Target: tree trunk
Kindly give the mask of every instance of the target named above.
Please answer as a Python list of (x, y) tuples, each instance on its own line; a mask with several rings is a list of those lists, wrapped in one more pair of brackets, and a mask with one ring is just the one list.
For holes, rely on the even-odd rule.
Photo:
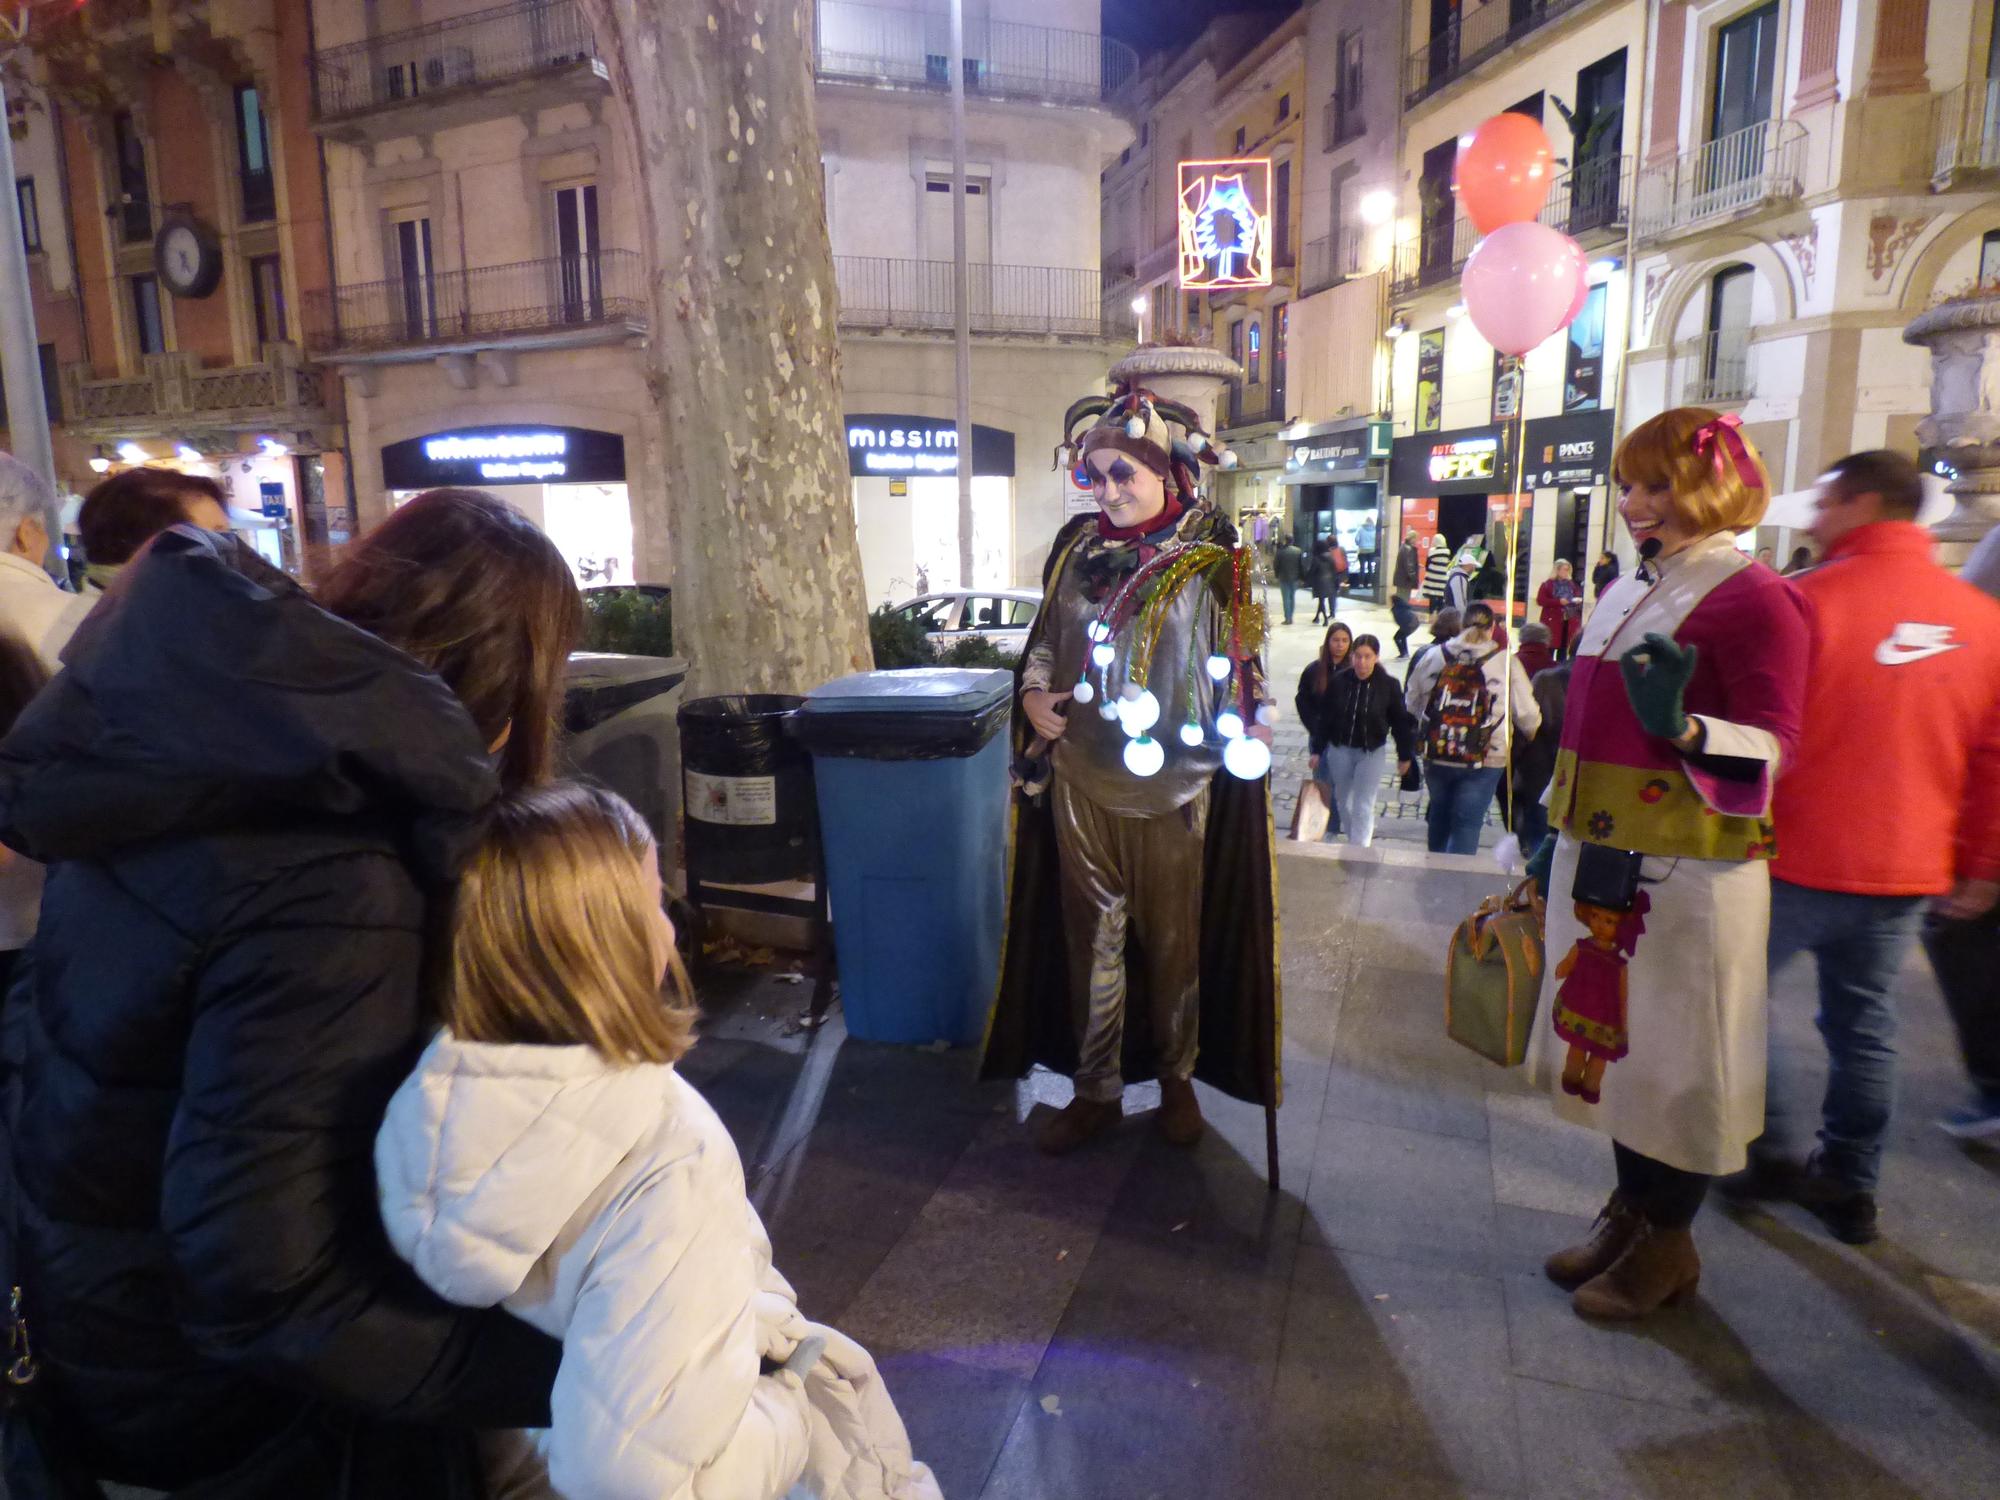
[(805, 0), (583, 0), (630, 126), (652, 302), (648, 360), (668, 493), (632, 496), (634, 505), (665, 506), (672, 549), (676, 651), (690, 659), (690, 693), (799, 692), (872, 663), (839, 384), (835, 289), (813, 97), (811, 5)]

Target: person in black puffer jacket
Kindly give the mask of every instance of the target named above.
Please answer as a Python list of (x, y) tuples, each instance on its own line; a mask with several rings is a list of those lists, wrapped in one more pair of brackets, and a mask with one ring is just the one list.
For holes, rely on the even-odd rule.
[(49, 867), (40, 928), (5, 1006), (6, 1106), (15, 1188), (9, 1250), (42, 1369), (27, 1391), (30, 1420), (9, 1422), (7, 1489), (16, 1497), (50, 1493), (52, 1471), (210, 1497), (398, 1500), (479, 1495), (474, 1429), (546, 1425), (559, 1345), (499, 1310), (464, 1310), (437, 1299), (392, 1252), (379, 1220), (371, 1148), (386, 1106), (433, 1026), (422, 988), (436, 897), (499, 790), (547, 776), (566, 655), (582, 617), (564, 559), (533, 525), (487, 494), (441, 490), (415, 499), (361, 542), (315, 601), (233, 539), (175, 527), (130, 566), (73, 640), (62, 671), (0, 745), (0, 840)]
[(1371, 845), (1378, 794), (1383, 780), (1388, 744), (1393, 736), (1399, 773), (1407, 775), (1415, 748), (1416, 724), (1403, 699), (1402, 686), (1380, 665), (1381, 643), (1372, 633), (1356, 637), (1345, 669), (1333, 675), (1320, 708), (1317, 731), (1325, 736), (1323, 762), (1349, 842), (1362, 848)]

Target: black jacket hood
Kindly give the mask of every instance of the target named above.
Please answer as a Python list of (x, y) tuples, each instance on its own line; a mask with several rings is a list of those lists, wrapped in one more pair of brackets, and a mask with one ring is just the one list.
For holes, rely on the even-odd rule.
[(0, 841), (35, 860), (92, 859), (158, 839), (204, 834), (298, 817), (374, 815), (401, 825), (419, 862), (442, 871), (499, 785), (472, 718), (443, 681), (399, 650), (322, 610), (298, 585), (234, 538), (179, 526), (157, 538), (97, 605), (64, 652), (65, 668), (31, 704), (0, 746)]

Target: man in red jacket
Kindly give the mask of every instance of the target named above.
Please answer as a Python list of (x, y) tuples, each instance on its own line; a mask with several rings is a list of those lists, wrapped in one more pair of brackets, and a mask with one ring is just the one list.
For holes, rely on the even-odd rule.
[(1751, 1167), (1723, 1189), (1730, 1197), (1791, 1196), (1815, 1212), (1838, 1238), (1857, 1245), (1876, 1238), (1875, 1197), (1894, 1092), (1894, 1008), (1889, 991), (1933, 897), (1955, 918), (1977, 917), (2000, 898), (2000, 605), (1935, 565), (1929, 534), (1914, 523), (1923, 498), (1918, 470), (1902, 455), (1880, 450), (1844, 457), (1821, 478), (1813, 528), (1825, 561), (1793, 580), (1812, 608), (1814, 637), (1802, 735), (1792, 765), (1780, 769), (1774, 812), (1779, 852), (1773, 870), (1769, 963), (1773, 975), (1802, 951), (1818, 960), (1819, 1024), (1830, 1062), (1819, 1147), (1802, 1170), (1786, 1163), (1779, 1147), (1777, 1093), (1767, 1089), (1767, 1132), (1752, 1150)]

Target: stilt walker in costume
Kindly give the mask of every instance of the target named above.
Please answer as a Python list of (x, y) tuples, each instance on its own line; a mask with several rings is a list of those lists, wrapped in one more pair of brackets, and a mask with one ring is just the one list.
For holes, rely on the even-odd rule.
[(1120, 1120), (1122, 1083), (1157, 1077), (1163, 1091), (1158, 1127), (1172, 1143), (1192, 1146), (1203, 1129), (1193, 1078), (1275, 1111), (1278, 1101), (1278, 1002), (1269, 785), (1271, 704), (1259, 659), (1266, 622), (1253, 585), (1254, 555), (1199, 493), (1201, 464), (1227, 465), (1187, 408), (1134, 387), (1072, 406), (1057, 459), (1094, 490), (1100, 513), (1075, 519), (1059, 533), (1044, 572), (1044, 599), (1019, 667), (1015, 838), (1003, 972), (985, 1055), (985, 1077), (1020, 1077), (1036, 1062), (1075, 1076), (1075, 1100), (1043, 1129), (1040, 1145), (1054, 1154), (1076, 1149)]
[(1528, 1061), (1563, 1116), (1611, 1136), (1619, 1183), (1588, 1241), (1551, 1256), (1545, 1269), (1587, 1317), (1636, 1318), (1694, 1289), (1702, 1267), (1689, 1229), (1713, 1176), (1738, 1171), (1763, 1124), (1770, 885), (1772, 787), (1799, 731), (1810, 641), (1805, 606), (1790, 585), (1737, 550), (1731, 534), (1757, 525), (1770, 495), (1766, 472), (1733, 416), (1683, 407), (1639, 425), (1620, 445), (1614, 463), (1620, 510), (1645, 562), (1606, 589), (1579, 638), (1560, 750), (1547, 800), (1554, 833), (1529, 865), (1548, 889), (1546, 951), (1553, 961)]

